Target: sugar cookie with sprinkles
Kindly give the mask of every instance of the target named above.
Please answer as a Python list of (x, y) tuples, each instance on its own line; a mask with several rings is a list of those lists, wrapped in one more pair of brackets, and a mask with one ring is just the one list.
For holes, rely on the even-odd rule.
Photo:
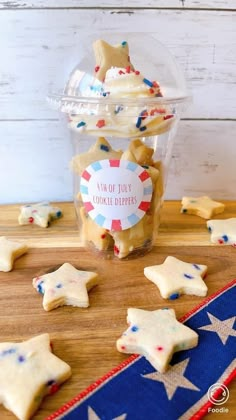
[(34, 414), (39, 407), (43, 399), (46, 395), (50, 395), (56, 392), (61, 384), (71, 377), (71, 369), (69, 365), (54, 355), (51, 348), (49, 334), (42, 334), (20, 343), (10, 342), (0, 343), (0, 402), (20, 420), (29, 420)]
[(129, 327), (117, 341), (116, 345), (118, 351), (125, 353), (131, 353), (143, 355), (155, 369), (162, 373), (166, 372), (173, 355), (177, 351), (190, 349), (197, 346), (198, 342), (198, 334), (186, 326), (176, 320), (175, 311), (167, 308), (150, 311), (134, 308), (129, 308), (128, 311), (127, 322)]
[(20, 225), (34, 224), (44, 228), (48, 227), (51, 221), (58, 219), (62, 217), (62, 213), (61, 209), (57, 207), (51, 206), (49, 202), (43, 202), (36, 204), (30, 204), (22, 206), (19, 217), (18, 216), (18, 221)]
[(90, 147), (89, 151), (78, 155), (74, 156), (71, 162), (71, 167), (77, 174), (81, 175), (84, 170), (92, 163), (98, 161), (105, 159), (120, 159), (123, 152), (114, 150), (111, 146), (109, 142), (103, 137), (99, 137), (97, 141)]
[(153, 225), (154, 221), (152, 215), (145, 214), (143, 218), (135, 225), (128, 229), (117, 231), (111, 231), (110, 234), (114, 240), (114, 254), (120, 259), (124, 258), (134, 252), (138, 253), (140, 249), (147, 248), (147, 250), (151, 248), (152, 244), (153, 234)]
[(39, 293), (43, 295), (43, 307), (47, 312), (60, 306), (67, 305), (75, 306), (85, 308), (89, 306), (88, 292), (93, 286), (97, 285), (97, 280), (98, 276), (97, 273), (93, 272), (78, 270), (69, 263), (64, 263), (59, 269), (53, 272), (37, 277), (33, 279), (33, 286)]
[[(149, 80), (149, 78), (133, 67), (130, 61), (128, 42), (122, 41), (119, 45), (113, 46), (102, 40), (98, 40), (93, 43), (96, 65), (95, 63), (94, 75), (89, 86), (84, 87), (81, 82), (81, 91), (84, 96), (96, 98), (99, 107), (94, 106), (81, 108), (78, 113), (72, 111), (69, 115), (69, 125), (72, 130), (76, 132), (97, 136), (99, 131), (100, 136), (114, 136), (124, 138), (147, 137), (153, 135), (161, 134), (169, 130), (174, 122), (176, 121), (175, 112), (171, 107), (158, 102), (158, 98), (162, 98), (163, 95), (159, 84), (157, 80)], [(129, 105), (119, 101), (127, 98), (132, 100)], [(138, 100), (143, 98), (148, 98), (147, 103)], [(153, 103), (150, 99), (154, 99)]]
[(231, 245), (235, 247), (236, 247), (236, 218), (228, 218), (230, 219), (212, 220), (208, 220), (207, 223), (207, 228), (211, 235), (211, 242), (216, 244), (223, 245)]
[(182, 206), (181, 209), (181, 213), (197, 215), (205, 219), (209, 219), (215, 215), (219, 214), (223, 212), (225, 208), (224, 204), (213, 200), (207, 196), (204, 196), (200, 197), (183, 197), (181, 202)]
[(98, 251), (103, 251), (113, 247), (113, 240), (108, 230), (100, 226), (95, 222), (91, 219), (85, 208), (86, 207), (81, 207), (80, 212), (81, 219), (82, 223), (81, 230), (81, 240), (85, 245), (86, 243), (87, 242), (92, 243)]
[(163, 264), (146, 267), (144, 269), (144, 275), (157, 286), (162, 297), (166, 299), (177, 299), (180, 295), (184, 294), (200, 296), (206, 296), (208, 288), (203, 280), (207, 271), (207, 266), (193, 263), (186, 263), (172, 256), (168, 256), (165, 260)]
[(14, 261), (16, 259), (20, 257), (26, 253), (28, 249), (28, 247), (26, 244), (15, 241), (8, 239), (4, 236), (0, 237), (0, 271), (7, 272), (11, 271), (13, 267)]
[(94, 72), (94, 77), (103, 82), (107, 71), (112, 67), (119, 67), (126, 68), (128, 67), (133, 70), (133, 66), (130, 61), (129, 52), (129, 47), (127, 42), (123, 41), (119, 44), (113, 46), (109, 44), (103, 40), (97, 40), (93, 43), (93, 47), (95, 58), (95, 63), (96, 61)]

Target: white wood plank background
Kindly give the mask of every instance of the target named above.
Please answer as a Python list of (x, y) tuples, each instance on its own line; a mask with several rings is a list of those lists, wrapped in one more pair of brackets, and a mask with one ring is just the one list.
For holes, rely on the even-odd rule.
[(0, 8), (8, 9), (45, 8), (106, 8), (104, 7), (110, 8), (114, 7), (119, 9), (124, 8), (179, 8), (209, 9), (213, 8), (215, 9), (226, 9), (236, 10), (235, 0), (170, 0), (146, 0), (145, 2), (138, 0), (88, 0), (34, 0), (36, 1), (24, 0), (6, 1), (0, 0)]
[(82, 33), (90, 27), (94, 31), (111, 31), (124, 32), (136, 30), (154, 32), (157, 39), (167, 45), (176, 58), (185, 73), (188, 86), (193, 96), (193, 104), (185, 113), (176, 139), (166, 197), (171, 198), (180, 198), (185, 194), (208, 194), (217, 198), (236, 199), (236, 167), (235, 163), (236, 109), (236, 0), (220, 1), (187, 1), (171, 0), (162, 1), (148, 0), (143, 8), (141, 0), (128, 1), (60, 0), (48, 0), (25, 1), (0, 1), (0, 198), (0, 203), (24, 202), (44, 199), (55, 200), (70, 200), (72, 196), (72, 187), (71, 176), (68, 169), (68, 162), (72, 152), (67, 131), (58, 114), (49, 109), (45, 99), (49, 90), (58, 85), (62, 86), (67, 76), (78, 60), (79, 45)]

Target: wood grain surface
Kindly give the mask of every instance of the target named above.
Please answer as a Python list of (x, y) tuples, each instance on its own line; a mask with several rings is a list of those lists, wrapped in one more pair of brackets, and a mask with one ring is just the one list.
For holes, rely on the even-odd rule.
[[(221, 288), (236, 277), (236, 249), (229, 246), (214, 246), (210, 244), (205, 220), (198, 217), (179, 213), (180, 202), (166, 202), (163, 209), (163, 215), (157, 245), (150, 253), (141, 258), (129, 261), (109, 260), (100, 259), (81, 247), (78, 238), (74, 211), (71, 203), (60, 203), (65, 215), (46, 229), (34, 226), (21, 226), (17, 224), (18, 206), (0, 206), (0, 235), (25, 241), (31, 246), (28, 253), (15, 261), (14, 270), (8, 273), (0, 273), (0, 341), (21, 341), (42, 333), (48, 332), (53, 343), (54, 353), (72, 367), (72, 376), (54, 396), (45, 398), (40, 409), (34, 417), (35, 420), (42, 420), (120, 362), (128, 357), (116, 351), (115, 341), (126, 328), (126, 312), (128, 307), (136, 307), (152, 310), (166, 306), (166, 300), (161, 298), (157, 288), (143, 276), (143, 270), (145, 266), (162, 263), (168, 255), (173, 255), (185, 261), (208, 265), (208, 273), (206, 280), (209, 289), (208, 296)], [(61, 307), (47, 313), (42, 309), (42, 297), (32, 288), (32, 278), (56, 268), (66, 261), (83, 270), (96, 271), (99, 275), (99, 284), (90, 291), (90, 307), (86, 309), (70, 307)], [(191, 296), (184, 296), (170, 303), (179, 318), (202, 301), (202, 298)], [(234, 419), (236, 414), (236, 388), (235, 384), (230, 387), (230, 397), (226, 405), (229, 411), (225, 416), (226, 420)], [(225, 218), (236, 216), (236, 202), (227, 202), (225, 212), (218, 217)], [(0, 405), (0, 420), (8, 420), (16, 418)], [(209, 419), (219, 419), (219, 414), (209, 414)]]

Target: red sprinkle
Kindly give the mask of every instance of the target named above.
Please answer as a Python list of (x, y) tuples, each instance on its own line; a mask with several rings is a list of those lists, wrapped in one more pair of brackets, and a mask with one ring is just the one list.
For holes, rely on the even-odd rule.
[(149, 91), (152, 95), (154, 93), (154, 89), (152, 88), (150, 88)]
[(101, 128), (105, 126), (105, 121), (103, 118), (102, 120), (98, 120), (96, 126), (99, 128)]
[(102, 234), (101, 237), (103, 239), (107, 238), (106, 237), (106, 234)]
[(224, 242), (224, 240), (222, 239), (218, 239), (218, 243), (221, 244), (225, 243)]
[(140, 74), (140, 72), (136, 70), (135, 69), (135, 74), (138, 75)]
[(162, 118), (165, 120), (169, 119), (173, 117), (173, 115), (167, 115)]
[(159, 86), (159, 84), (155, 81), (152, 82), (153, 86), (153, 87), (158, 88)]
[(121, 75), (126, 73), (121, 70), (120, 69), (118, 73)]
[(126, 73), (130, 73), (131, 69), (131, 68), (132, 67), (128, 66), (126, 68), (125, 67)]
[(33, 217), (29, 217), (28, 221), (30, 221), (28, 222), (32, 224), (34, 222), (34, 218)]
[(50, 388), (49, 394), (51, 395), (58, 391), (59, 387), (57, 383), (54, 383)]
[(163, 347), (162, 346), (158, 346), (157, 349), (158, 351), (162, 351), (163, 349)]
[(98, 72), (100, 68), (100, 66), (96, 66), (94, 70), (96, 71), (94, 72)]
[(127, 349), (126, 348), (126, 346), (122, 345), (121, 348), (123, 350)]
[(115, 254), (119, 254), (119, 249), (115, 244), (114, 248), (114, 252)]
[(156, 114), (162, 114), (166, 112), (165, 109), (157, 108), (155, 108), (150, 111), (150, 115), (152, 116)]
[(148, 112), (147, 111), (143, 111), (141, 114), (141, 119), (143, 120), (148, 117)]

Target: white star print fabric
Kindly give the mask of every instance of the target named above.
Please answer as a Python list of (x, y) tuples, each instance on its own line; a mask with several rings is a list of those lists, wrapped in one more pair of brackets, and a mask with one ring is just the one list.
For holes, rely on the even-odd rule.
[[(235, 375), (236, 321), (235, 322), (236, 280), (234, 280), (213, 296), (209, 297), (200, 305), (180, 320), (184, 324), (199, 335), (199, 342), (198, 346), (188, 350), (183, 350), (175, 353), (166, 372), (162, 374), (144, 358), (134, 354), (130, 358), (121, 357), (121, 364), (116, 367), (96, 381), (62, 409), (63, 417), (60, 414), (60, 409), (49, 420), (59, 420), (65, 416), (66, 420), (85, 419), (94, 420), (107, 419), (111, 420), (124, 419), (156, 419), (187, 420), (193, 417), (199, 419), (206, 415), (210, 403), (208, 391), (212, 385), (226, 383), (228, 388)], [(219, 393), (217, 398), (223, 398)]]

